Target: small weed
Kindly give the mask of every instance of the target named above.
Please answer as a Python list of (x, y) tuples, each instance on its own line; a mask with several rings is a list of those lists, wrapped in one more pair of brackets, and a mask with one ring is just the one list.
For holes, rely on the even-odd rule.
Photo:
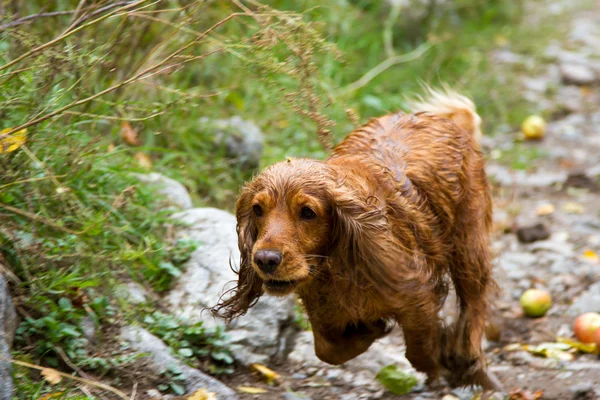
[(175, 356), (190, 365), (197, 367), (201, 364), (212, 374), (226, 374), (231, 373), (234, 360), (227, 346), (227, 338), (220, 326), (213, 328), (205, 328), (202, 322), (191, 323), (180, 318), (157, 311), (144, 317), (143, 323), (149, 331), (161, 339), (172, 349)]

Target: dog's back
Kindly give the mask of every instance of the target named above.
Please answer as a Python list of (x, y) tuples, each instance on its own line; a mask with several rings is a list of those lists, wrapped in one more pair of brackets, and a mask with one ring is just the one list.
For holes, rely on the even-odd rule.
[(438, 368), (443, 370), (452, 385), (479, 384), (489, 389), (498, 385), (485, 373), (485, 362), (481, 347), (485, 318), (488, 311), (488, 295), (496, 287), (492, 277), (487, 235), (491, 225), (492, 209), (483, 156), (479, 149), (481, 119), (471, 101), (463, 96), (448, 90), (440, 92), (429, 90), (427, 96), (411, 103), (412, 114), (396, 113), (377, 118), (353, 132), (335, 148), (328, 162), (353, 166), (354, 172), (376, 180), (381, 203), (387, 205), (385, 212), (392, 226), (402, 226), (408, 217), (415, 228), (413, 243), (408, 243), (406, 231), (400, 231), (395, 235), (399, 241), (411, 247), (415, 257), (425, 257), (426, 265), (438, 282), (435, 290), (440, 308), (446, 292), (443, 276), (449, 273), (459, 298), (460, 316), (454, 325), (440, 329), (435, 348), (425, 349), (423, 343), (423, 318), (399, 316), (408, 344), (407, 356), (413, 365), (429, 373), (433, 366), (426, 363), (426, 352), (436, 352)]

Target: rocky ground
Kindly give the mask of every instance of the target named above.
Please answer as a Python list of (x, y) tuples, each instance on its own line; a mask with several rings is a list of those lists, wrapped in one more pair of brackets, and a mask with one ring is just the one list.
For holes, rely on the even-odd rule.
[[(509, 48), (490, 55), (505, 74), (519, 70), (524, 94), (552, 117), (543, 141), (521, 142), (518, 133), (509, 131), (485, 137), (482, 144), (489, 160), (487, 170), (493, 186), (495, 205), (495, 224), (492, 246), (495, 257), (495, 275), (502, 290), (493, 319), (498, 331), (485, 344), (490, 369), (500, 380), (508, 393), (518, 388), (532, 393), (542, 390), (544, 399), (600, 399), (600, 359), (595, 355), (577, 354), (563, 360), (534, 355), (521, 346), (556, 341), (557, 336), (573, 337), (572, 322), (579, 313), (600, 310), (600, 261), (594, 255), (600, 251), (600, 13), (575, 13), (569, 35), (547, 46), (544, 62), (511, 52)], [(403, 370), (413, 372), (403, 353), (403, 340), (398, 330), (372, 346), (368, 352), (339, 367), (325, 365), (314, 356), (312, 334), (297, 327), (294, 300), (263, 297), (254, 309), (228, 327), (238, 367), (233, 375), (223, 378), (224, 385), (194, 370), (188, 372), (187, 390), (207, 387), (221, 398), (311, 399), (472, 399), (475, 390), (430, 390), (419, 383), (408, 396), (393, 396), (374, 377), (383, 366), (394, 364)], [(221, 324), (201, 311), (215, 303), (223, 287), (235, 277), (228, 267), (229, 259), (238, 259), (234, 216), (217, 209), (187, 209), (191, 203), (178, 195), (178, 206), (185, 209), (175, 216), (189, 225), (176, 234), (198, 240), (203, 244), (192, 256), (184, 276), (164, 300), (171, 312), (193, 320), (203, 319), (210, 324)], [(551, 291), (554, 305), (545, 318), (533, 319), (523, 317), (518, 300), (523, 291), (533, 286)], [(144, 332), (123, 328), (122, 338), (131, 341), (137, 350), (154, 352), (154, 363), (157, 368), (174, 361), (161, 346)], [(252, 363), (266, 364), (280, 375), (279, 385), (267, 385), (262, 376), (251, 371)], [(258, 395), (234, 392), (241, 386), (265, 389), (266, 393)], [(567, 13), (568, 6), (556, 6), (548, 12)], [(159, 396), (155, 390), (144, 394), (149, 397)], [(165, 193), (181, 192), (175, 182), (176, 188)]]

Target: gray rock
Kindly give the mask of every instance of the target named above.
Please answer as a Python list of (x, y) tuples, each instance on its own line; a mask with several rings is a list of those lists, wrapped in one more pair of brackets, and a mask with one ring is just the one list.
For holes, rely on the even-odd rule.
[(564, 182), (567, 176), (566, 171), (528, 173), (521, 170), (511, 170), (503, 166), (495, 164), (488, 164), (486, 168), (487, 174), (495, 181), (502, 186), (512, 186), (514, 185), (535, 188), (545, 187)]
[(158, 173), (152, 173), (148, 174), (134, 174), (141, 182), (146, 183), (156, 188), (157, 192), (161, 195), (165, 197), (168, 202), (180, 209), (188, 209), (192, 207), (192, 200), (189, 193), (183, 184), (177, 181)]
[(474, 398), (480, 390), (480, 389), (476, 388), (472, 388), (468, 387), (470, 388), (457, 388), (453, 389), (451, 393), (455, 396), (460, 400), (470, 400)]
[(600, 54), (600, 29), (597, 21), (592, 18), (582, 18), (580, 17), (573, 21), (571, 32), (569, 34), (569, 39), (577, 44), (583, 45), (587, 47), (596, 54)]
[(10, 349), (12, 345), (17, 325), (17, 317), (7, 285), (4, 278), (0, 273), (0, 330), (1, 334), (0, 339), (0, 400), (12, 400), (14, 388), (11, 373), (11, 363), (7, 360), (11, 358)]
[(234, 116), (229, 119), (219, 120), (209, 120), (206, 118), (201, 118), (201, 123), (206, 125), (211, 129), (215, 130), (215, 139), (217, 143), (225, 145), (228, 156), (239, 161), (241, 165), (247, 168), (256, 168), (259, 164), (263, 152), (264, 144), (264, 134), (253, 122), (247, 121), (238, 116)]
[(311, 400), (311, 397), (308, 396), (304, 394), (295, 392), (286, 392), (283, 397), (286, 400)]
[(585, 106), (585, 102), (584, 95), (580, 89), (580, 88), (576, 86), (568, 85), (568, 86), (560, 86), (555, 100), (559, 106), (560, 106), (565, 110), (572, 113), (580, 112), (584, 110)]
[(499, 258), (498, 265), (507, 275), (511, 279), (517, 281), (527, 277), (530, 273), (534, 265), (538, 259), (536, 256), (530, 253), (522, 252), (504, 252)]
[(93, 318), (88, 315), (81, 321), (80, 326), (84, 336), (88, 341), (90, 343), (95, 344), (97, 340), (97, 334), (96, 325)]
[(116, 297), (121, 299), (131, 304), (136, 305), (148, 302), (150, 296), (147, 290), (141, 285), (135, 282), (129, 282), (118, 285), (115, 291)]
[(560, 65), (560, 71), (564, 82), (569, 84), (584, 85), (588, 85), (594, 83), (598, 78), (596, 72), (589, 66), (584, 64), (568, 63), (564, 63)]
[[(185, 223), (188, 227), (176, 233), (179, 238), (188, 237), (200, 242), (200, 246), (191, 256), (185, 267), (185, 271), (166, 298), (167, 306), (171, 312), (193, 321), (203, 320), (206, 326), (224, 325), (222, 320), (213, 318), (203, 309), (215, 306), (224, 291), (234, 286), (237, 276), (230, 268), (230, 261), (236, 266), (240, 257), (237, 244), (236, 221), (233, 215), (225, 211), (213, 208), (197, 208), (174, 214), (174, 218)], [(286, 351), (281, 344), (288, 338), (284, 334), (284, 327), (290, 324), (294, 317), (294, 297), (278, 298), (264, 295), (247, 314), (233, 321), (227, 328), (231, 340), (234, 357), (243, 364), (264, 363)]]
[(571, 386), (570, 385), (569, 390), (574, 396), (573, 398), (577, 400), (592, 399), (596, 398), (595, 395), (594, 384), (590, 382), (583, 383), (579, 383)]
[(161, 340), (144, 329), (136, 326), (126, 326), (121, 329), (120, 336), (122, 340), (129, 342), (132, 348), (139, 353), (148, 353), (147, 359), (149, 368), (155, 373), (160, 374), (170, 369), (175, 369), (181, 372), (186, 391), (186, 393), (191, 393), (201, 388), (203, 388), (210, 392), (214, 392), (218, 398), (229, 399), (238, 399), (236, 392), (219, 381), (183, 363), (172, 356), (169, 347), (164, 344)]
[(588, 312), (600, 312), (600, 282), (596, 282), (589, 287), (586, 291), (582, 292), (569, 308), (567, 312), (571, 316), (576, 316)]
[(533, 63), (533, 59), (529, 57), (515, 53), (509, 50), (504, 49), (500, 50), (492, 51), (492, 57), (494, 61), (501, 64), (514, 65), (525, 65), (529, 66)]
[(380, 390), (382, 386), (375, 378), (376, 374), (385, 366), (393, 364), (399, 368), (413, 373), (422, 383), (425, 379), (423, 374), (416, 373), (404, 355), (404, 347), (399, 336), (393, 332), (388, 336), (376, 342), (364, 353), (340, 366), (333, 368), (316, 357), (314, 350), (314, 340), (312, 332), (301, 332), (296, 338), (296, 344), (287, 361), (309, 367), (322, 368), (326, 370), (325, 375), (329, 378), (331, 374), (337, 379), (341, 380), (350, 385), (372, 391)]

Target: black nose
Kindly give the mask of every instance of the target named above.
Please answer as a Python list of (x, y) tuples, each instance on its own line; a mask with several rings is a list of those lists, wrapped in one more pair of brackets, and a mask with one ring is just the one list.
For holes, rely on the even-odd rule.
[(255, 253), (254, 257), (254, 261), (260, 269), (262, 271), (266, 273), (272, 273), (277, 267), (281, 262), (283, 257), (282, 254), (276, 251), (268, 250), (260, 250)]

